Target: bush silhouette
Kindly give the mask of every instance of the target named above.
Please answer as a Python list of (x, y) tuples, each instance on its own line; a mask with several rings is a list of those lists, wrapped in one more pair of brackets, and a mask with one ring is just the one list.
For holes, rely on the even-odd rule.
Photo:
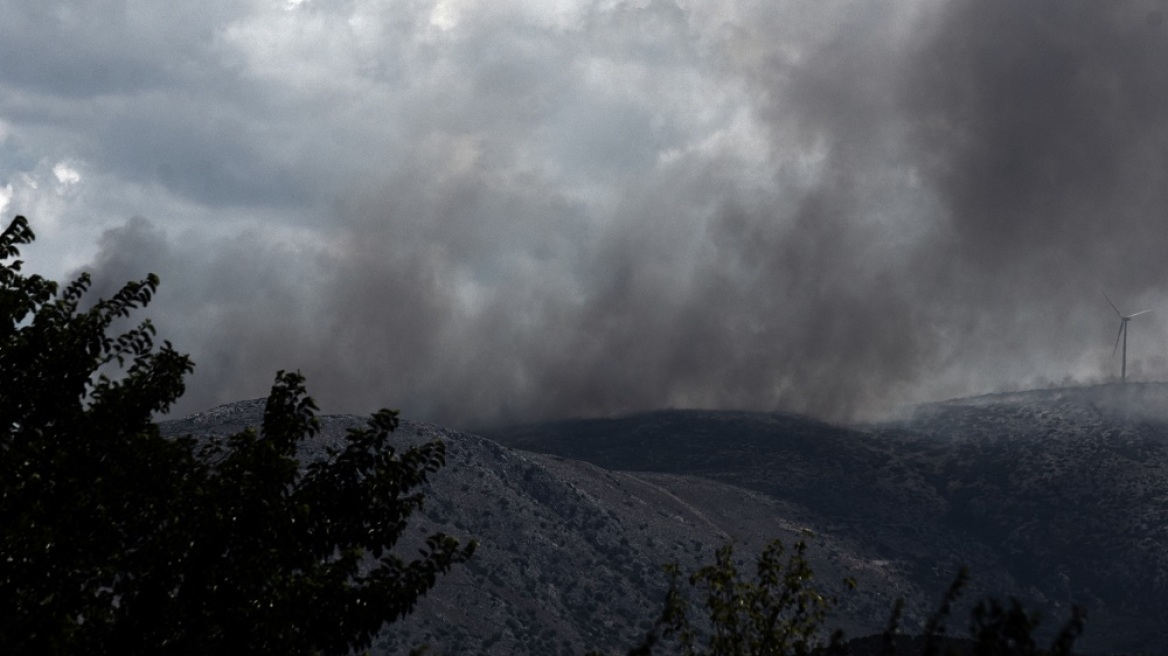
[[(694, 620), (692, 596), (685, 595), (680, 569), (674, 564), (665, 566), (672, 579), (660, 618), (641, 643), (629, 651), (630, 656), (648, 656), (660, 647), (689, 656), (826, 656), (852, 654), (856, 656), (1069, 656), (1084, 627), (1085, 612), (1077, 606), (1048, 649), (1039, 649), (1035, 633), (1041, 619), (1013, 598), (1004, 604), (992, 598), (980, 602), (972, 609), (969, 639), (946, 636), (945, 624), (968, 579), (968, 570), (962, 569), (925, 625), (921, 637), (900, 635), (903, 600), (895, 602), (886, 631), (877, 640), (863, 639), (846, 642), (842, 631), (827, 631), (827, 616), (838, 603), (839, 597), (820, 588), (806, 558), (807, 542), (803, 537), (784, 560), (785, 547), (780, 540), (771, 541), (758, 556), (753, 577), (741, 573), (735, 563), (732, 545), (725, 545), (715, 552), (715, 562), (692, 573), (687, 581), (698, 593), (701, 616)], [(855, 582), (846, 578), (844, 588), (854, 588)]]

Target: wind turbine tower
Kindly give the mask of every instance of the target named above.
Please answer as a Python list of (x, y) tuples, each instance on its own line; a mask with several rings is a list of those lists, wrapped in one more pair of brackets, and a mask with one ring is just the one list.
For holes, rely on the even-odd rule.
[(1150, 313), (1151, 309), (1144, 310), (1128, 315), (1123, 315), (1104, 293), (1105, 298), (1119, 317), (1121, 322), (1117, 336), (1116, 344), (1113, 348), (1113, 358), (1122, 337), (1123, 349), (1121, 372), (1121, 383), (1126, 383), (1126, 362), (1127, 340), (1127, 330), (1128, 324), (1132, 318), (1143, 314)]

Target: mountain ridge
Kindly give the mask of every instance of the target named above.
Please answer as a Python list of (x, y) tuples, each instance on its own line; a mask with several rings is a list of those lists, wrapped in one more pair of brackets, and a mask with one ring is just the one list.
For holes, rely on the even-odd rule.
[[(808, 528), (816, 534), (809, 556), (820, 581), (830, 582), (852, 574), (861, 580), (831, 621), (855, 637), (880, 631), (896, 595), (908, 599), (906, 630), (917, 630), (960, 565), (971, 565), (974, 575), (964, 608), (976, 597), (1013, 595), (1045, 613), (1052, 631), (1074, 602), (1087, 604), (1091, 617), (1082, 644), (1088, 652), (1160, 653), (1168, 563), (1164, 547), (1168, 486), (1164, 482), (1168, 425), (1131, 400), (1146, 404), (1168, 391), (1164, 385), (1143, 388), (1041, 391), (928, 404), (911, 417), (881, 424), (844, 427), (792, 415), (701, 410), (656, 412), (605, 420), (569, 420), (475, 435), (403, 420), (400, 443), (437, 438), (448, 443), (448, 466), (434, 476), (415, 529), (480, 539), (475, 561), (443, 579), (414, 615), (393, 628), (378, 645), (379, 653), (395, 653), (426, 640), (441, 653), (578, 653), (597, 648), (621, 653), (643, 635), (659, 612), (666, 581), (660, 565), (674, 561), (690, 569), (710, 561), (714, 549), (730, 539), (746, 559), (774, 536), (793, 543)], [(224, 406), (164, 425), (169, 433), (225, 434), (262, 418), (262, 399)], [(305, 456), (315, 457), (361, 418), (322, 414), (322, 436), (305, 444)]]

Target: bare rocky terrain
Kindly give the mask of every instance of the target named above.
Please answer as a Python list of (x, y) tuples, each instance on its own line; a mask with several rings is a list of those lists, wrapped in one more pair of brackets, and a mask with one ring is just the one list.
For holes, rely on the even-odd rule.
[[(406, 420), (398, 433), (403, 444), (439, 438), (448, 445), (448, 465), (433, 478), (425, 509), (411, 524), (418, 535), (440, 530), (481, 543), (473, 561), (443, 578), (410, 618), (390, 628), (376, 646), (379, 653), (402, 653), (424, 641), (437, 654), (583, 653), (591, 648), (621, 654), (648, 630), (661, 607), (667, 581), (661, 564), (675, 561), (690, 570), (711, 560), (714, 549), (731, 539), (745, 562), (773, 537), (792, 543), (810, 529), (811, 561), (823, 586), (833, 590), (846, 575), (857, 578), (858, 590), (845, 593), (833, 624), (857, 637), (881, 631), (895, 596), (908, 600), (906, 630), (916, 630), (962, 563), (971, 567), (974, 578), (965, 599), (1012, 595), (1043, 611), (1051, 630), (1067, 616), (1070, 602), (1086, 605), (1091, 616), (1081, 645), (1087, 653), (1166, 653), (1168, 605), (1168, 482), (1163, 475), (1168, 464), (1168, 386), (1129, 384), (988, 396), (923, 406), (900, 421), (857, 427), (834, 426), (797, 416), (746, 412), (664, 411), (613, 419), (573, 420), (470, 434)], [(260, 422), (263, 400), (230, 404), (164, 424), (170, 434), (223, 435)], [(322, 457), (323, 446), (363, 420), (352, 416), (322, 416), (322, 434), (304, 446), (305, 457)], [(966, 623), (959, 614), (949, 624), (959, 631)]]

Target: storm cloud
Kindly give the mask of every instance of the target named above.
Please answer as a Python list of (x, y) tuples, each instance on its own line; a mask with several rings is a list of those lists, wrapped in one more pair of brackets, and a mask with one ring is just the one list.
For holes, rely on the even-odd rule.
[(0, 201), (8, 214), (27, 213), (41, 238), (27, 259), (61, 275), (89, 270), (101, 294), (153, 270), (164, 283), (148, 313), (164, 335), (197, 361), (180, 412), (265, 393), (276, 369), (301, 369), (326, 411), (367, 411), (387, 404), (412, 417), (462, 426), (566, 416), (599, 416), (660, 407), (706, 407), (796, 411), (836, 420), (867, 419), (902, 404), (997, 390), (1110, 380), (1119, 372), (1112, 352), (1118, 321), (1103, 292), (1125, 311), (1156, 310), (1131, 322), (1128, 376), (1162, 380), (1168, 373), (1168, 220), (1168, 29), (1157, 2), (1077, 0), (898, 2), (391, 2), (303, 2), (206, 5), (206, 11), (146, 14), (128, 3), (30, 9), (0, 1), (4, 67), (0, 72)]

